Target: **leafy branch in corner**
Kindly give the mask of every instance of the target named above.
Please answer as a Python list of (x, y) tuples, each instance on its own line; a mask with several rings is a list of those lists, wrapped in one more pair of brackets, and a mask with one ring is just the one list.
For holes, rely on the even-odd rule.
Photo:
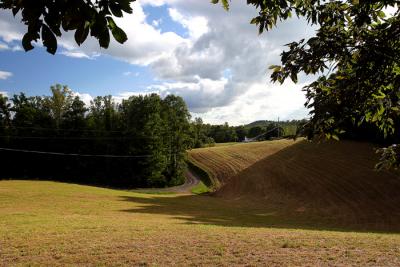
[(80, 45), (85, 42), (89, 34), (98, 40), (100, 47), (104, 48), (108, 48), (110, 41), (110, 32), (116, 41), (122, 44), (127, 40), (127, 36), (125, 32), (115, 24), (113, 17), (122, 17), (124, 12), (130, 14), (133, 12), (130, 4), (136, 0), (98, 0), (94, 1), (76, 0), (44, 0), (40, 1), (20, 0), (0, 0), (0, 8), (10, 10), (14, 16), (21, 15), (22, 22), (27, 26), (27, 30), (22, 39), (22, 44), (25, 51), (33, 50), (32, 42), (36, 42), (41, 39), (48, 52), (54, 55), (57, 50), (57, 37), (61, 37), (64, 32), (75, 31), (74, 36), (76, 43)]

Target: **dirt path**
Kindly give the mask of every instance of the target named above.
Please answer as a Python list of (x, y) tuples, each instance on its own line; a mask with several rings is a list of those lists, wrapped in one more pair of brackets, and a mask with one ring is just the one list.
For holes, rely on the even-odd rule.
[(185, 173), (185, 183), (181, 185), (177, 186), (170, 187), (164, 188), (141, 188), (133, 190), (133, 191), (140, 192), (162, 192), (183, 193), (191, 193), (191, 189), (197, 185), (200, 181), (200, 179), (193, 174), (190, 170), (186, 170)]
[(200, 181), (199, 178), (194, 175), (190, 170), (186, 170), (185, 175), (185, 179), (186, 179), (184, 184), (177, 186), (166, 188), (160, 189), (163, 191), (181, 193), (185, 193), (189, 192), (190, 193), (192, 188), (196, 186)]

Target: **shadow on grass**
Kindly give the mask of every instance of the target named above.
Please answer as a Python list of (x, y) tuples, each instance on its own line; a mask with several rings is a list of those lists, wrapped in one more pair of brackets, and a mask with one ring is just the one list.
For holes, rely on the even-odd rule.
[(121, 196), (122, 201), (132, 202), (135, 207), (131, 209), (122, 210), (122, 212), (164, 215), (170, 216), (184, 224), (198, 224), (231, 227), (283, 228), (288, 229), (301, 229), (314, 230), (370, 232), (387, 233), (400, 233), (399, 223), (389, 223), (379, 218), (374, 221), (363, 221), (362, 218), (343, 219), (346, 215), (339, 218), (334, 215), (327, 217), (322, 217), (318, 215), (296, 211), (280, 210), (276, 207), (256, 206), (248, 201), (241, 202), (237, 200), (231, 201), (208, 195), (176, 195), (172, 196), (161, 196), (145, 197)]
[(133, 208), (124, 212), (169, 215), (187, 224), (199, 224), (242, 227), (266, 227), (327, 230), (400, 233), (400, 179), (396, 173), (374, 171), (373, 167), (377, 159), (372, 145), (360, 142), (318, 143), (299, 142), (263, 159), (230, 179), (228, 183), (211, 196), (178, 195), (174, 196), (149, 196), (145, 198), (130, 196), (123, 197), (124, 201), (135, 203)]

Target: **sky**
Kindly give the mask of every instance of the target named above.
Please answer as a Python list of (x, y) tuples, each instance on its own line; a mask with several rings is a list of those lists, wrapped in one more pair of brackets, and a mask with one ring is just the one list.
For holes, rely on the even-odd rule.
[(276, 29), (259, 35), (257, 27), (248, 23), (258, 12), (253, 6), (247, 6), (245, 1), (232, 1), (229, 12), (225, 11), (221, 5), (213, 5), (207, 0), (140, 0), (132, 4), (133, 14), (127, 14), (122, 18), (116, 18), (116, 23), (128, 34), (128, 41), (122, 45), (112, 40), (108, 49), (101, 49), (95, 39), (88, 38), (84, 44), (79, 46), (75, 43), (72, 32), (65, 33), (58, 40), (58, 49), (56, 55), (48, 54), (39, 41), (33, 50), (25, 53), (21, 47), (21, 39), (26, 30), (26, 26), (20, 22), (20, 16), (13, 17), (10, 11), (0, 10), (0, 92), (9, 96), (21, 92), (31, 95), (48, 95), (50, 86), (57, 83), (67, 85), (87, 103), (94, 97), (100, 95), (111, 95), (118, 101), (133, 95), (153, 93), (158, 93), (163, 97), (169, 94), (176, 94), (184, 98), (193, 117), (200, 117), (207, 123), (220, 124), (227, 122), (231, 125), (246, 124), (256, 120), (276, 120), (301, 119), (307, 116), (308, 112), (304, 106), (305, 96), (301, 89), (311, 78), (302, 77), (298, 83), (286, 82), (282, 85), (270, 83), (268, 66), (280, 63), (279, 56), (287, 43), (312, 36), (315, 32), (305, 21), (295, 18), (278, 24)]

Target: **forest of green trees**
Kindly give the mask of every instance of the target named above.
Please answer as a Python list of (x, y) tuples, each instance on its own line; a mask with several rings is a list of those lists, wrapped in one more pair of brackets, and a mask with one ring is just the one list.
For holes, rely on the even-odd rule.
[[(177, 185), (183, 182), (184, 159), (186, 149), (191, 146), (190, 127), (190, 114), (182, 98), (170, 95), (162, 99), (157, 95), (133, 96), (119, 104), (115, 103), (110, 96), (96, 97), (88, 107), (65, 86), (57, 85), (51, 88), (51, 96), (38, 96), (28, 97), (22, 93), (9, 99), (0, 95), (0, 141), (2, 164), (8, 167), (2, 170), (2, 177), (19, 178), (17, 177), (44, 178), (62, 180), (72, 180), (85, 183), (99, 183), (125, 187)], [(53, 152), (51, 154), (35, 152)]]
[[(29, 96), (21, 93), (8, 98), (0, 94), (0, 156), (4, 165), (0, 178), (33, 178), (107, 185), (121, 187), (160, 187), (177, 185), (184, 182), (184, 177), (186, 153), (187, 149), (212, 146), (216, 143), (244, 141), (245, 137), (266, 140), (279, 137), (293, 137), (297, 135), (307, 135), (307, 120), (282, 121), (278, 123), (273, 121), (257, 121), (247, 125), (231, 126), (227, 123), (220, 125), (205, 124), (200, 117), (193, 120), (183, 99), (179, 96), (169, 95), (163, 98), (156, 94), (133, 96), (117, 104), (111, 96), (99, 96), (93, 99), (88, 106), (66, 86), (56, 85), (51, 87), (51, 96)], [(348, 131), (346, 138), (378, 142), (387, 141), (372, 127), (360, 126)]]
[(246, 125), (231, 126), (227, 123), (219, 125), (204, 124), (201, 118), (195, 118), (191, 124), (193, 140), (193, 147), (198, 148), (198, 147), (211, 146), (215, 143), (238, 142), (244, 141), (245, 137), (252, 138), (259, 136), (256, 140), (267, 140), (279, 137), (294, 137), (298, 131), (298, 127), (304, 124), (307, 120), (291, 120), (278, 122), (272, 121), (256, 121)]
[[(163, 99), (158, 95), (132, 96), (118, 104), (109, 96), (99, 96), (93, 99), (89, 107), (66, 86), (56, 85), (51, 87), (51, 96), (28, 96), (22, 93), (9, 97), (0, 95), (0, 155), (3, 163), (7, 168), (3, 169), (0, 178), (35, 178), (101, 184), (124, 187), (161, 187), (181, 184), (184, 180), (185, 158), (187, 149), (214, 145), (214, 143), (233, 142), (242, 141), (245, 136), (252, 137), (275, 126), (272, 122), (264, 127), (256, 126), (230, 126), (226, 123), (222, 125), (204, 124), (201, 118), (196, 118), (192, 121), (186, 104), (180, 96), (168, 95)], [(283, 128), (279, 135), (284, 136)]]

